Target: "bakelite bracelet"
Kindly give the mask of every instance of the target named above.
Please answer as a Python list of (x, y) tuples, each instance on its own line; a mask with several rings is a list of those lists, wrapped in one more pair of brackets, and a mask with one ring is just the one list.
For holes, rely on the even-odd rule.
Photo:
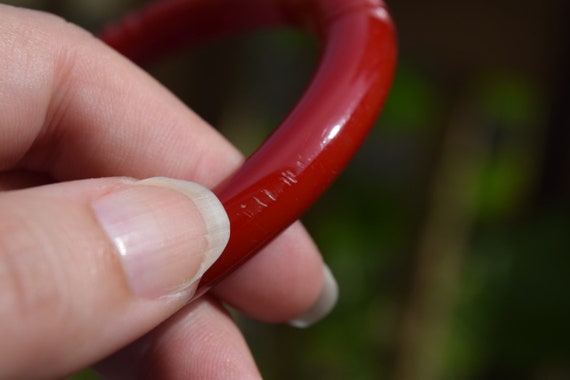
[(384, 3), (378, 0), (164, 0), (153, 3), (104, 29), (100, 35), (105, 42), (138, 64), (159, 58), (174, 50), (252, 29), (280, 26), (299, 28), (316, 34), (322, 46), (320, 64), (310, 84), (298, 103), (283, 122), (232, 177), (214, 190), (221, 200), (230, 218), (231, 232), (229, 243), (219, 259), (205, 274), (201, 281), (195, 298), (201, 295), (245, 261), (301, 216), (317, 199), (340, 173), (359, 147), (374, 123), (385, 100), (391, 84), (396, 60), (396, 44), (394, 27)]

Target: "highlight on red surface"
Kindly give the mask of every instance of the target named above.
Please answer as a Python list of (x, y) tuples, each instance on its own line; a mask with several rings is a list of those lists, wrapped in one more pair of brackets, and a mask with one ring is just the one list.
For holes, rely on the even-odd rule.
[(387, 96), (392, 81), (396, 60), (396, 46), (394, 26), (384, 3), (379, 0), (166, 0), (155, 2), (103, 30), (100, 36), (108, 44), (140, 65), (176, 50), (248, 30), (279, 26), (288, 26), (302, 29), (317, 35), (321, 43), (321, 59), (316, 73), (299, 102), (272, 135), (250, 156), (242, 167), (227, 181), (215, 190), (230, 215), (231, 235), (228, 245), (220, 258), (204, 275), (195, 297), (201, 295), (269, 242), (303, 214), (309, 206), (317, 200), (344, 168), (362, 143), (375, 121)]

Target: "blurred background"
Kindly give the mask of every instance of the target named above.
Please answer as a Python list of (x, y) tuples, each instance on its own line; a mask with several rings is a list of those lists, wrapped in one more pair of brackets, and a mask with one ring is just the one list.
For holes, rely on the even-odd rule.
[[(309, 330), (263, 324), (237, 316), (265, 379), (375, 379), (408, 380), (466, 379), (518, 379), (549, 380), (570, 379), (570, 2), (563, 0), (482, 0), (477, 2), (396, 0), (387, 1), (399, 32), (400, 59), (392, 91), (377, 125), (347, 170), (303, 219), (340, 283), (340, 300), (333, 314)], [(306, 85), (318, 61), (318, 46), (312, 37), (288, 29), (250, 33), (177, 54), (147, 69), (245, 152), (250, 153), (286, 115)], [(130, 0), (15, 0), (2, 2), (51, 11), (93, 31), (144, 1)], [(73, 379), (97, 378), (92, 372), (82, 372)]]

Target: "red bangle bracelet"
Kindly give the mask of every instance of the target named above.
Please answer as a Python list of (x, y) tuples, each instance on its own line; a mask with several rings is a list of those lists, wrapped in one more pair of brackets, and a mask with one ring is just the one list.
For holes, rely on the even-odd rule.
[(177, 49), (250, 29), (274, 26), (290, 26), (316, 33), (321, 42), (322, 50), (319, 67), (309, 86), (298, 103), (285, 120), (232, 177), (215, 190), (228, 212), (231, 225), (231, 238), (219, 260), (204, 274), (195, 297), (201, 295), (265, 245), (297, 219), (325, 190), (343, 169), (359, 147), (376, 119), (390, 88), (396, 60), (396, 45), (394, 28), (384, 3), (378, 0), (166, 0), (153, 3), (105, 29), (100, 35), (104, 41), (137, 63), (144, 63)]

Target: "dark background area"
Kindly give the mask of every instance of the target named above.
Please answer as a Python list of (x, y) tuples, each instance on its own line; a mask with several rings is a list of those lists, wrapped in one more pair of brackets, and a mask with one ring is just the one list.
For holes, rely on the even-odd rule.
[[(570, 379), (570, 45), (570, 3), (562, 0), (484, 0), (479, 2), (394, 0), (388, 2), (399, 33), (400, 59), (392, 92), (374, 131), (347, 170), (304, 219), (340, 284), (340, 300), (333, 314), (309, 330), (263, 324), (236, 316), (266, 379), (382, 379), (405, 380), (468, 379), (520, 379), (547, 380)], [(181, 53), (147, 69), (245, 152), (251, 152), (289, 111), (313, 72), (318, 59), (318, 48), (312, 37), (284, 29), (243, 35)], [(141, 2), (134, 0), (96, 0), (21, 1), (3, 1), (57, 13), (92, 31)], [(92, 373), (81, 373), (76, 379), (94, 377)]]

